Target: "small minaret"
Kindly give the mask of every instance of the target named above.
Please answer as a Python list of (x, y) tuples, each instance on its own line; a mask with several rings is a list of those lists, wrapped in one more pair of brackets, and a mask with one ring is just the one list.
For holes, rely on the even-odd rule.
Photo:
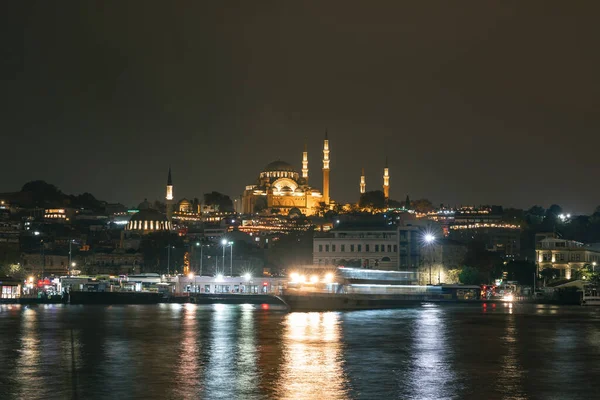
[(308, 164), (307, 147), (305, 143), (304, 149), (302, 163), (302, 176), (305, 180), (305, 184), (308, 185), (308, 174), (309, 170), (308, 169)]
[(389, 173), (387, 157), (386, 158), (383, 177), (383, 188), (384, 196), (386, 200), (389, 199)]
[(166, 206), (167, 218), (170, 223), (172, 219), (172, 212), (173, 198), (174, 200), (173, 193), (173, 186), (171, 172), (171, 168), (169, 167), (167, 184), (166, 191)]
[(330, 151), (329, 150), (329, 144), (327, 131), (326, 129), (325, 135), (323, 151), (323, 202), (329, 207), (330, 199), (329, 176), (330, 169), (329, 162), (330, 162), (329, 155)]
[(364, 169), (363, 167), (361, 171), (360, 186), (360, 193), (363, 194), (366, 192), (366, 181), (365, 176)]

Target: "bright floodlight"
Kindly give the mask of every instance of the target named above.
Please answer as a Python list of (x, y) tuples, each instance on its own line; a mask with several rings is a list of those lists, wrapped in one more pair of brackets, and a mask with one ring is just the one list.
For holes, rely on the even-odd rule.
[(426, 243), (432, 243), (435, 239), (434, 235), (427, 233), (426, 235), (425, 233), (424, 239)]
[(222, 239), (221, 244), (224, 246), (228, 244), (226, 243), (228, 243), (226, 239)]
[(216, 281), (222, 281), (223, 279), (223, 274), (217, 274), (216, 279)]
[(76, 266), (76, 263), (74, 262), (72, 262), (71, 266), (74, 267)]
[(299, 282), (299, 277), (300, 277), (298, 273), (294, 272), (290, 274), (290, 278), (291, 282), (295, 283)]
[(246, 281), (249, 281), (251, 278), (252, 277), (250, 273), (245, 273), (244, 276), (243, 276)]
[(318, 283), (319, 279), (317, 275), (312, 275), (310, 279), (310, 282), (314, 284), (317, 283)]
[(189, 273), (188, 276), (188, 277), (190, 280), (194, 279), (194, 274), (193, 273)]
[(326, 273), (324, 277), (324, 281), (327, 283), (331, 283), (333, 280), (333, 274), (331, 273)]

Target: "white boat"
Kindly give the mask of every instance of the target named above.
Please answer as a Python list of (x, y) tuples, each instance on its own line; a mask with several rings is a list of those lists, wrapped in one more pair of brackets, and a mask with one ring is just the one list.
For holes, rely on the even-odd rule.
[(588, 306), (600, 306), (600, 290), (596, 287), (589, 285), (584, 286), (582, 301), (581, 305)]

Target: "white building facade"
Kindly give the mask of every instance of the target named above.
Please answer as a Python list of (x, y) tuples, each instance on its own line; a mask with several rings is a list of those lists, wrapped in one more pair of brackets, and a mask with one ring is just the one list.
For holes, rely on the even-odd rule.
[(560, 271), (560, 276), (566, 279), (571, 279), (574, 272), (588, 266), (592, 268), (596, 267), (600, 268), (600, 245), (595, 244), (591, 245), (586, 245), (580, 242), (550, 237), (538, 241), (536, 245), (536, 260), (539, 272), (549, 267)]
[(313, 243), (313, 266), (342, 266), (375, 269), (392, 270), (398, 270), (398, 252), (397, 231), (395, 226), (382, 226), (376, 227), (335, 228), (327, 233), (315, 236)]

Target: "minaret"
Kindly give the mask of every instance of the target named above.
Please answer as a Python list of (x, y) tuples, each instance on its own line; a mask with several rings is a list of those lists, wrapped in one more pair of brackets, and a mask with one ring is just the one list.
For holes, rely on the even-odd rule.
[(174, 200), (173, 193), (173, 186), (171, 172), (171, 168), (169, 167), (167, 183), (166, 190), (166, 206), (167, 218), (169, 222), (171, 222), (172, 216), (172, 212), (173, 198)]
[(360, 193), (363, 194), (365, 193), (366, 189), (366, 182), (365, 177), (364, 168), (362, 168), (360, 182)]
[(307, 147), (305, 143), (304, 149), (302, 163), (302, 176), (305, 180), (305, 184), (308, 185), (308, 164)]
[(385, 168), (384, 166), (383, 183), (383, 188), (384, 196), (386, 200), (389, 198), (389, 174), (387, 157), (386, 156)]
[(325, 135), (323, 151), (323, 201), (328, 207), (330, 202), (329, 179), (330, 166), (329, 165), (330, 160), (329, 159), (329, 144), (327, 131), (326, 129)]

